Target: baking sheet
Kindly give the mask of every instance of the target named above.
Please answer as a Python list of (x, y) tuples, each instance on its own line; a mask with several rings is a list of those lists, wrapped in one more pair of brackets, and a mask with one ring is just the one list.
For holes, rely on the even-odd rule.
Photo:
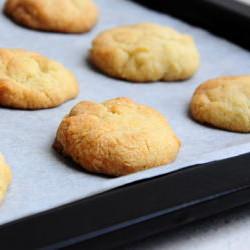
[[(91, 33), (79, 35), (72, 35), (37, 32), (20, 27), (8, 20), (4, 15), (0, 15), (1, 47), (17, 47), (37, 51), (51, 58), (58, 60), (74, 71), (79, 81), (81, 91), (78, 98), (54, 109), (35, 111), (23, 111), (4, 109), (0, 109), (0, 151), (4, 154), (12, 168), (14, 176), (13, 182), (4, 203), (0, 206), (0, 224), (8, 222), (43, 211), (129, 183), (139, 180), (163, 174), (195, 164), (226, 158), (248, 152), (250, 151), (250, 134), (233, 133), (202, 126), (190, 119), (188, 115), (188, 105), (193, 92), (197, 85), (207, 79), (221, 75), (244, 74), (248, 73), (250, 66), (250, 57), (248, 52), (203, 30), (186, 24), (169, 16), (152, 11), (127, 0), (95, 0), (101, 9), (101, 16), (99, 24)], [(132, 98), (138, 102), (147, 104), (162, 112), (169, 120), (182, 142), (182, 147), (178, 159), (173, 164), (152, 169), (123, 177), (113, 178), (89, 174), (76, 168), (72, 162), (64, 159), (54, 152), (51, 148), (57, 128), (61, 120), (71, 107), (81, 100), (90, 100), (101, 101), (119, 96), (126, 96)], [(173, 27), (180, 31), (191, 34), (197, 42), (201, 55), (202, 65), (196, 76), (188, 81), (175, 83), (134, 84), (110, 78), (94, 70), (86, 60), (91, 41), (99, 31), (115, 26), (146, 21), (155, 22)], [(5, 2), (1, 0), (1, 5)]]

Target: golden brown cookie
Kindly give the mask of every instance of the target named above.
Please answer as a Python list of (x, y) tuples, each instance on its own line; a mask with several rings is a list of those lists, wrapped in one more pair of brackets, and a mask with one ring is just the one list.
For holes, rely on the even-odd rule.
[(6, 163), (4, 159), (4, 158), (0, 152), (0, 202), (2, 201), (10, 184), (12, 177), (11, 171), (9, 167)]
[(194, 119), (202, 123), (209, 124), (222, 129), (239, 132), (250, 132), (250, 114), (249, 110), (250, 106), (250, 76), (237, 76), (233, 77), (222, 77), (207, 81), (199, 86), (195, 92), (192, 99), (191, 106), (191, 112)]
[(140, 24), (115, 28), (103, 32), (97, 36), (93, 42), (90, 54), (90, 59), (95, 66), (110, 76), (136, 82), (170, 81), (183, 80), (191, 77), (197, 71), (199, 64), (199, 53), (193, 40), (190, 36), (181, 34), (170, 28), (148, 23)]
[(4, 9), (5, 13), (10, 17), (16, 22), (27, 27), (40, 30), (56, 32), (75, 33), (80, 33), (89, 31), (92, 27), (96, 24), (98, 15), (98, 11), (97, 7), (92, 0), (7, 0)]
[(76, 97), (78, 93), (78, 84), (73, 74), (62, 65), (39, 54), (19, 49), (0, 49), (0, 105), (7, 107), (23, 109), (38, 109), (55, 107), (72, 98)]
[(175, 134), (164, 117), (152, 108), (138, 104), (127, 98), (115, 98), (99, 104), (94, 102), (86, 101), (81, 102), (72, 109), (69, 115), (64, 118), (58, 130), (54, 145), (55, 149), (65, 155), (70, 157), (88, 171), (98, 173), (115, 176), (120, 176), (169, 163), (175, 160), (180, 147), (180, 143)]

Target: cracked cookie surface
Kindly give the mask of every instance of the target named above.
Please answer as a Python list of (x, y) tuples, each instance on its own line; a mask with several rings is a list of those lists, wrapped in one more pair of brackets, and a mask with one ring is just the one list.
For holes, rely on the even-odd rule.
[(9, 167), (5, 161), (5, 160), (2, 154), (0, 152), (0, 202), (2, 201), (5, 196), (6, 193), (11, 181), (12, 177), (11, 171)]
[(22, 109), (38, 109), (55, 107), (70, 99), (76, 97), (78, 93), (78, 84), (73, 74), (62, 65), (39, 54), (34, 52), (31, 52), (20, 49), (0, 49), (0, 105), (6, 107)]
[(209, 124), (219, 128), (237, 132), (250, 132), (250, 111), (249, 113), (250, 105), (250, 76), (236, 76), (234, 77), (222, 77), (207, 81), (199, 86), (196, 90), (193, 96), (190, 107), (193, 118), (199, 122)]
[(180, 142), (166, 120), (160, 113), (149, 107), (138, 104), (127, 98), (116, 98), (100, 103), (85, 101), (78, 103), (63, 120), (59, 127), (54, 145), (54, 148), (59, 152), (70, 157), (82, 167), (91, 172), (100, 173), (113, 176), (120, 176), (150, 168), (169, 163), (175, 160), (180, 147)]
[(98, 11), (97, 7), (92, 0), (7, 0), (5, 4), (4, 10), (6, 14), (10, 17), (16, 22), (30, 28), (42, 30), (47, 31), (57, 32), (74, 33), (80, 33), (89, 31), (92, 27), (96, 24), (98, 16)]
[(197, 71), (199, 64), (199, 53), (191, 36), (181, 34), (170, 28), (150, 23), (143, 23), (134, 25), (120, 27), (111, 29), (101, 33), (94, 39), (90, 53), (90, 58), (93, 64), (102, 71), (110, 76), (136, 82), (170, 81), (183, 80), (191, 77)]

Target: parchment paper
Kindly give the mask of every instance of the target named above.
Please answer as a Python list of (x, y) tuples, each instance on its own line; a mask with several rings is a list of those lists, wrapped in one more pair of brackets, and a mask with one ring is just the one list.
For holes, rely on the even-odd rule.
[[(58, 60), (74, 71), (79, 81), (81, 91), (78, 98), (54, 109), (35, 111), (23, 111), (4, 109), (0, 109), (0, 152), (4, 153), (13, 171), (14, 179), (5, 201), (0, 208), (0, 224), (43, 211), (129, 183), (139, 180), (163, 174), (192, 165), (230, 157), (250, 151), (250, 134), (232, 133), (199, 125), (188, 117), (188, 105), (193, 92), (197, 85), (209, 78), (224, 75), (244, 74), (249, 73), (250, 65), (250, 57), (248, 52), (203, 30), (186, 24), (169, 16), (152, 11), (126, 0), (96, 0), (101, 10), (100, 22), (94, 30), (88, 34), (76, 35), (56, 34), (29, 30), (18, 26), (7, 19), (4, 15), (0, 15), (0, 30), (1, 36), (0, 47), (17, 47), (37, 51), (51, 58)], [(101, 101), (120, 96), (130, 97), (138, 102), (150, 105), (166, 115), (182, 142), (182, 149), (175, 163), (119, 178), (110, 178), (89, 174), (75, 168), (73, 163), (57, 155), (51, 148), (57, 128), (62, 118), (71, 108), (75, 104), (82, 100), (90, 100)], [(182, 32), (190, 33), (195, 39), (201, 52), (202, 65), (196, 76), (189, 81), (176, 83), (134, 84), (112, 79), (93, 70), (88, 64), (86, 58), (92, 40), (99, 31), (115, 26), (146, 21), (155, 22), (173, 27)]]

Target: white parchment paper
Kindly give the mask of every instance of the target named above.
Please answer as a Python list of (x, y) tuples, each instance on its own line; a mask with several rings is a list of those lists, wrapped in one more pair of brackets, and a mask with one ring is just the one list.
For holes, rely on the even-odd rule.
[[(78, 98), (54, 109), (35, 111), (23, 111), (4, 109), (0, 109), (0, 151), (4, 154), (12, 168), (14, 176), (13, 182), (4, 203), (0, 206), (0, 224), (43, 211), (129, 183), (139, 180), (163, 174), (192, 165), (230, 157), (250, 151), (250, 134), (233, 133), (202, 126), (190, 119), (188, 115), (188, 105), (193, 92), (197, 85), (209, 78), (221, 75), (244, 74), (249, 73), (250, 65), (250, 57), (248, 52), (199, 28), (193, 27), (166, 15), (155, 12), (127, 0), (96, 0), (101, 10), (100, 22), (94, 30), (88, 34), (76, 35), (56, 34), (29, 30), (18, 26), (7, 19), (4, 15), (0, 15), (0, 46), (24, 48), (36, 51), (59, 61), (74, 71), (79, 81), (81, 91)], [(178, 158), (173, 164), (156, 168), (119, 178), (110, 178), (89, 174), (75, 168), (73, 163), (64, 159), (55, 153), (51, 148), (58, 125), (65, 114), (77, 103), (81, 100), (90, 100), (101, 101), (120, 96), (130, 97), (138, 102), (147, 104), (162, 112), (169, 120), (182, 142), (182, 148)], [(201, 52), (202, 65), (196, 76), (189, 81), (176, 83), (135, 84), (113, 79), (95, 71), (88, 64), (86, 60), (91, 41), (99, 31), (115, 26), (146, 21), (153, 22), (171, 26), (182, 32), (190, 33), (195, 39)]]

